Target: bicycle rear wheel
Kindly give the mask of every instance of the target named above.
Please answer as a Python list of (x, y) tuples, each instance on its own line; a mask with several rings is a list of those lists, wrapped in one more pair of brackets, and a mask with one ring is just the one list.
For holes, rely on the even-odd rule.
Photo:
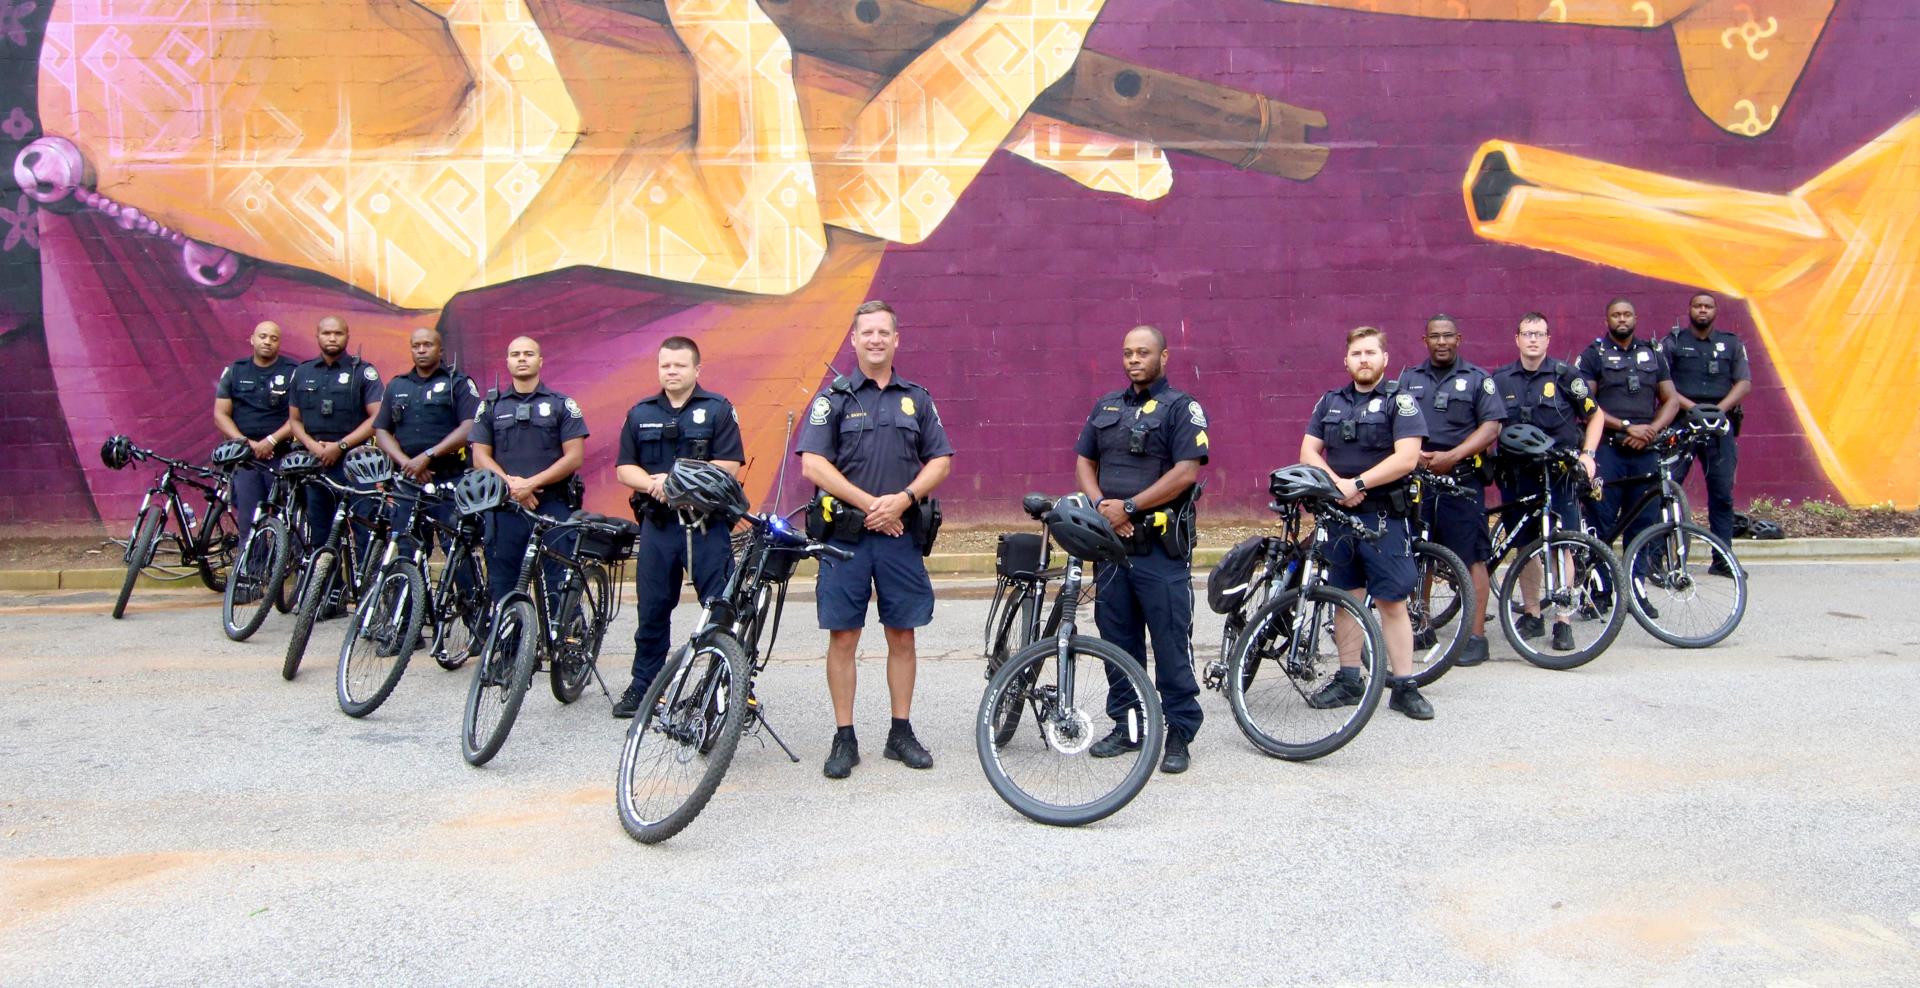
[(112, 618), (121, 620), (133, 590), (142, 571), (152, 560), (160, 531), (164, 524), (164, 505), (149, 505), (137, 519), (133, 534), (126, 551), (126, 570), (122, 586), (112, 610)]
[(1624, 559), (1635, 590), (1628, 601), (1635, 620), (1649, 633), (1667, 644), (1683, 648), (1700, 648), (1714, 645), (1728, 637), (1740, 624), (1747, 601), (1747, 578), (1729, 546), (1708, 530), (1693, 524), (1667, 521), (1642, 531), (1627, 548)]
[(470, 765), (481, 766), (490, 760), (505, 742), (527, 692), (536, 661), (540, 629), (533, 601), (518, 597), (498, 609), (469, 690), (462, 727), (462, 755)]
[(731, 635), (719, 632), (692, 647), (677, 650), (651, 684), (628, 731), (621, 754), (616, 783), (615, 803), (623, 828), (636, 842), (659, 843), (679, 833), (704, 809), (731, 764), (744, 724), (750, 676), (743, 648)]
[(291, 681), (296, 676), (313, 628), (328, 600), (333, 596), (339, 577), (336, 570), (337, 554), (331, 547), (322, 547), (310, 558), (301, 581), (300, 599), (295, 609), (294, 621), (283, 663), (282, 674), (284, 679)]
[[(1324, 585), (1284, 591), (1255, 612), (1239, 639), (1227, 675), (1227, 697), (1237, 724), (1250, 742), (1267, 755), (1300, 762), (1322, 757), (1342, 747), (1360, 732), (1375, 710), (1388, 672), (1386, 646), (1378, 620), (1352, 596)], [(1358, 642), (1358, 684), (1334, 683), (1340, 667), (1336, 618), (1341, 615), (1351, 619)]]
[(403, 674), (417, 645), (426, 606), (425, 579), (412, 559), (397, 559), (381, 573), (374, 587), (363, 597), (354, 614), (340, 650), (336, 675), (336, 697), (342, 712), (359, 719), (372, 713), (390, 696)]
[(1475, 599), (1470, 570), (1456, 554), (1440, 544), (1422, 540), (1410, 544), (1417, 575), (1414, 593), (1407, 602), (1414, 638), (1413, 673), (1410, 678), (1416, 686), (1424, 687), (1439, 679), (1451, 668), (1470, 631), (1472, 607)]
[[(989, 680), (1011, 656), (1031, 643), (1029, 629), (1033, 628), (1032, 617), (1038, 606), (1037, 590), (1030, 585), (1020, 584), (1019, 589), (1003, 602), (1000, 613), (994, 615), (995, 625), (990, 640), (986, 676)], [(1010, 690), (1003, 694), (1011, 699), (995, 711), (994, 744), (1003, 745), (1010, 740), (1021, 719), (1024, 705), (1018, 701), (1016, 691)]]
[(286, 526), (279, 518), (266, 517), (253, 527), (238, 553), (223, 590), (222, 623), (225, 635), (234, 641), (245, 641), (263, 624), (284, 579), (288, 553)]
[(209, 590), (218, 593), (224, 592), (235, 558), (239, 542), (237, 523), (230, 508), (223, 504), (203, 530), (205, 537), (195, 563), (200, 579)]
[(559, 632), (549, 674), (550, 689), (556, 700), (563, 704), (569, 704), (578, 699), (593, 676), (597, 658), (591, 609), (587, 595), (581, 591), (574, 591), (553, 618)]
[[(1166, 731), (1157, 693), (1145, 670), (1120, 648), (1096, 638), (1073, 636), (1064, 663), (1053, 639), (1038, 640), (1012, 655), (992, 676), (982, 697), (976, 727), (976, 747), (983, 770), (996, 793), (1017, 811), (1035, 821), (1056, 826), (1077, 826), (1098, 821), (1120, 810), (1143, 789), (1160, 761)], [(1090, 749), (1117, 725), (1134, 747), (1113, 757), (1095, 759)], [(1032, 709), (1030, 727), (1002, 735), (1008, 707)]]
[[(1627, 614), (1618, 598), (1620, 562), (1606, 545), (1587, 533), (1563, 530), (1528, 545), (1517, 554), (1502, 580), (1496, 608), (1503, 633), (1511, 647), (1526, 660), (1545, 669), (1564, 670), (1580, 666), (1601, 654), (1618, 636)], [(1535, 639), (1524, 638), (1519, 627), (1529, 595), (1538, 602), (1538, 615), (1548, 633)]]

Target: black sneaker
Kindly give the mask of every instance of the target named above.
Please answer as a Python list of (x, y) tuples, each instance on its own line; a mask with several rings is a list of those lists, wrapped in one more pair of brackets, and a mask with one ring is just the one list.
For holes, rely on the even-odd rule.
[(612, 708), (612, 716), (617, 719), (629, 719), (635, 716), (638, 707), (642, 701), (649, 685), (636, 680), (630, 683), (619, 700), (615, 702)]
[(909, 729), (903, 732), (891, 733), (883, 751), (883, 757), (902, 762), (908, 767), (914, 769), (930, 769), (934, 761), (929, 753)]
[(1552, 647), (1559, 651), (1572, 651), (1576, 649), (1573, 633), (1570, 624), (1557, 622), (1553, 627), (1552, 638)]
[(1488, 641), (1484, 635), (1469, 635), (1459, 655), (1455, 660), (1455, 664), (1463, 667), (1477, 665), (1489, 660)]
[(860, 762), (857, 746), (857, 742), (854, 738), (836, 734), (833, 740), (829, 756), (824, 764), (823, 773), (829, 779), (845, 779), (850, 775), (852, 768)]
[[(1707, 569), (1708, 575), (1730, 579), (1734, 576), (1732, 567), (1725, 564), (1724, 560), (1716, 556), (1714, 560)], [(1743, 578), (1751, 575), (1748, 571), (1742, 566), (1739, 573)]]
[(1398, 711), (1412, 719), (1425, 721), (1433, 718), (1434, 712), (1430, 702), (1425, 699), (1411, 682), (1400, 682), (1393, 685), (1389, 704), (1391, 709)]
[(1357, 670), (1350, 667), (1342, 667), (1324, 687), (1307, 698), (1307, 704), (1313, 709), (1325, 709), (1358, 704), (1365, 692), (1365, 687)]
[(1168, 729), (1160, 769), (1165, 774), (1181, 774), (1190, 767), (1189, 742), (1179, 730)]
[(1540, 616), (1523, 614), (1515, 621), (1515, 628), (1522, 640), (1529, 640), (1543, 637), (1546, 633), (1545, 623)]
[(1116, 723), (1108, 735), (1093, 744), (1089, 750), (1090, 755), (1095, 758), (1108, 758), (1139, 750), (1141, 746), (1139, 742), (1129, 738), (1125, 727)]

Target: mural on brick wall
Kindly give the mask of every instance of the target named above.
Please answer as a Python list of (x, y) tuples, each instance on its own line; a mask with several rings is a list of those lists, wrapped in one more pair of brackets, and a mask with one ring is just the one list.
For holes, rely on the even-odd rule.
[(277, 0), (0, 0), (0, 131), (18, 189), (0, 193), (0, 359), (13, 386), (0, 400), (0, 520), (120, 518), (145, 479), (102, 469), (94, 450), (114, 431), (173, 452), (211, 447), (211, 383), (260, 319), (275, 319), (300, 358), (321, 315), (345, 316), (358, 349), (390, 374), (404, 369), (407, 330), (438, 324), (464, 370), (490, 386), (515, 334), (544, 341), (547, 381), (579, 398), (589, 420), (589, 497), (605, 511), (624, 500), (611, 475), (617, 427), (628, 404), (652, 390), (657, 341), (681, 333), (702, 341), (706, 383), (740, 405), (755, 498), (798, 497), (798, 477), (774, 493), (786, 423), (844, 354), (849, 313), (864, 297), (887, 297), (903, 314), (901, 373), (933, 389), (960, 453), (946, 499), (956, 517), (998, 515), (1025, 489), (1069, 485), (1072, 440), (1091, 397), (1118, 384), (1118, 336), (1143, 320), (1171, 335), (1174, 378), (1204, 400), (1217, 427), (1210, 502), (1257, 511), (1263, 472), (1292, 459), (1306, 409), (1339, 375), (1340, 333), (1360, 321), (1399, 329), (1396, 360), (1410, 362), (1420, 317), (1443, 308), (1460, 320), (1476, 363), (1507, 363), (1518, 312), (1547, 310), (1566, 357), (1597, 333), (1606, 297), (1634, 296), (1650, 331), (1679, 315), (1694, 285), (1746, 300), (1721, 319), (1754, 343), (1757, 395), (1750, 401), (1742, 493), (1913, 502), (1920, 493), (1920, 416), (1891, 390), (1920, 347), (1894, 327), (1915, 312), (1916, 103), (1920, 72), (1905, 63), (1920, 17), (1860, 0), (1433, 0), (1235, 0), (1205, 7), (1168, 0)]

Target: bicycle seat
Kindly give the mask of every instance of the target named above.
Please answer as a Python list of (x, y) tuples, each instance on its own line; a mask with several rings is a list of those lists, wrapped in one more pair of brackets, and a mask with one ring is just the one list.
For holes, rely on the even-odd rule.
[(1127, 547), (1104, 517), (1087, 500), (1084, 495), (1075, 494), (1058, 499), (1043, 519), (1051, 536), (1070, 555), (1079, 559), (1099, 563), (1128, 564)]
[(211, 462), (215, 467), (226, 468), (237, 467), (253, 458), (252, 449), (244, 439), (229, 439), (216, 446), (211, 455)]
[(568, 518), (569, 522), (595, 526), (609, 529), (623, 536), (637, 538), (641, 530), (639, 525), (627, 520), (579, 509)]
[(1276, 502), (1283, 504), (1311, 501), (1338, 501), (1343, 497), (1330, 475), (1321, 468), (1304, 464), (1294, 464), (1274, 471), (1270, 474), (1269, 491)]
[(1042, 520), (1048, 512), (1052, 510), (1055, 502), (1051, 499), (1037, 492), (1024, 495), (1022, 502), (1023, 510), (1033, 519), (1037, 521)]

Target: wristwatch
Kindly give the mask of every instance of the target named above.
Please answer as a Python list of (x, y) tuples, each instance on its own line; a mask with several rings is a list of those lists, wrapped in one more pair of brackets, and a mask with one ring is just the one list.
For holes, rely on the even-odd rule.
[(1363, 492), (1366, 488), (1366, 484), (1363, 477), (1357, 476), (1354, 479), (1355, 492)]
[(918, 506), (919, 500), (910, 487), (903, 489), (901, 493), (908, 497), (911, 506)]
[(1133, 500), (1127, 499), (1122, 502), (1123, 511), (1130, 516), (1137, 513), (1137, 508)]

